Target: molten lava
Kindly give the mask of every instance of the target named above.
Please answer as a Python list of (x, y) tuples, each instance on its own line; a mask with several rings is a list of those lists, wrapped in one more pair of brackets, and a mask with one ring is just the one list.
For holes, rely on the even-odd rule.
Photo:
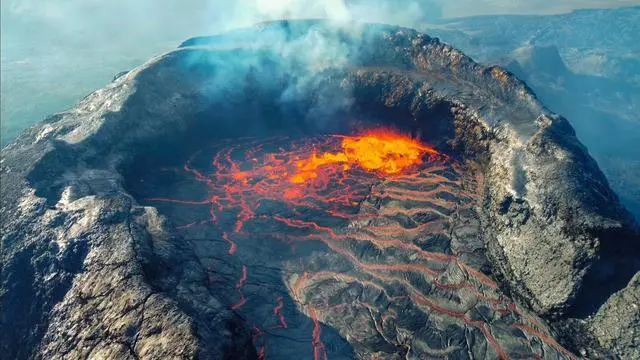
[(349, 171), (353, 166), (358, 166), (364, 170), (377, 173), (381, 175), (395, 175), (403, 172), (421, 163), (424, 154), (437, 154), (436, 150), (426, 146), (411, 138), (388, 130), (379, 130), (370, 132), (360, 136), (350, 137), (342, 137), (341, 145), (342, 149), (339, 153), (326, 152), (319, 155), (314, 152), (309, 158), (298, 161), (296, 172), (289, 180), (295, 184), (301, 184), (318, 177), (320, 168), (333, 166), (335, 170)]
[[(203, 231), (206, 248), (220, 244), (219, 255), (206, 254), (217, 261), (234, 262), (228, 274), (221, 272), (206, 279), (207, 287), (214, 287), (227, 298), (229, 308), (255, 321), (253, 343), (259, 359), (266, 359), (271, 348), (270, 339), (285, 339), (305, 328), (310, 342), (307, 356), (317, 360), (326, 360), (331, 347), (324, 344), (323, 322), (338, 318), (335, 312), (342, 307), (365, 307), (372, 318), (379, 309), (359, 296), (358, 301), (332, 304), (309, 300), (324, 293), (309, 290), (324, 280), (339, 281), (377, 292), (392, 305), (402, 301), (410, 303), (480, 332), (497, 357), (508, 358), (500, 338), (494, 336), (486, 320), (473, 318), (456, 303), (459, 292), (464, 292), (492, 311), (514, 321), (511, 326), (537, 337), (547, 345), (566, 351), (545, 335), (543, 326), (496, 292), (497, 285), (483, 273), (466, 264), (456, 255), (425, 249), (421, 243), (425, 239), (450, 236), (455, 211), (464, 212), (475, 205), (474, 191), (467, 193), (462, 180), (457, 176), (452, 162), (432, 148), (409, 137), (389, 130), (377, 130), (354, 136), (323, 136), (293, 140), (286, 138), (247, 140), (215, 144), (213, 159), (198, 151), (181, 169), (206, 189), (206, 199), (146, 198), (173, 207), (198, 207), (197, 218), (187, 217), (184, 225), (176, 227), (186, 233)], [(272, 298), (265, 314), (265, 295), (274, 296), (274, 284), (262, 282), (269, 267), (262, 264), (264, 247), (251, 243), (268, 239), (290, 249), (278, 255), (278, 259), (296, 259), (296, 243), (308, 242), (321, 244), (342, 262), (333, 263), (327, 259), (306, 263), (310, 257), (299, 258), (300, 268), (283, 272), (297, 274), (288, 278), (287, 289), (276, 288), (275, 305)], [(443, 273), (456, 270), (467, 275), (452, 280)], [(381, 319), (392, 319), (403, 314), (390, 309)], [(300, 307), (308, 314), (307, 327), (298, 317)], [(435, 301), (431, 288), (448, 295)], [(375, 257), (362, 257), (367, 251), (375, 253)], [(259, 258), (259, 264), (248, 263)], [(339, 271), (331, 267), (339, 263)]]

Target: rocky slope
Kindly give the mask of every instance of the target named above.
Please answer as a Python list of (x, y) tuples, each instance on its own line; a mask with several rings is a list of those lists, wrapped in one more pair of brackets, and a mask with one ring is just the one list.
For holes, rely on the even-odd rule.
[[(503, 358), (514, 357), (571, 358), (578, 354), (628, 357), (634, 353), (636, 322), (612, 324), (611, 318), (634, 302), (638, 281), (626, 284), (639, 269), (638, 238), (633, 222), (566, 120), (548, 111), (522, 82), (501, 68), (480, 66), (458, 51), (414, 30), (376, 25), (339, 25), (310, 21), (268, 23), (220, 36), (188, 40), (183, 46), (117, 78), (73, 108), (31, 128), (2, 150), (2, 250), (0, 343), (3, 358), (262, 358), (266, 355), (281, 358), (417, 358), (454, 356), (458, 358)], [(243, 215), (251, 234), (265, 239), (235, 252), (218, 247), (233, 241), (209, 226), (179, 229), (179, 221), (201, 213), (144, 200), (160, 196), (191, 199), (204, 191), (183, 179), (144, 176), (170, 164), (178, 164), (209, 141), (224, 137), (259, 136), (280, 131), (309, 135), (357, 130), (354, 120), (412, 130), (452, 159), (445, 172), (426, 169), (403, 181), (373, 183), (352, 211), (371, 217), (367, 224), (339, 221), (287, 212), (285, 206), (261, 203)], [(302, 229), (308, 246), (283, 256), (264, 253), (285, 236), (294, 240)], [(287, 313), (291, 324), (267, 333), (252, 322), (273, 310), (275, 316)], [(279, 230), (253, 211), (276, 205), (271, 221), (288, 225)], [(213, 186), (204, 169), (185, 167), (197, 180)], [(417, 210), (423, 215), (406, 220), (390, 214)], [(257, 267), (263, 274), (255, 284), (248, 282)], [(559, 337), (554, 329), (565, 326), (571, 330)], [(311, 221), (327, 221), (327, 226), (308, 226)], [(440, 238), (437, 227), (448, 230)]]
[(575, 11), (568, 14), (548, 16), (482, 16), (444, 21), (436, 28), (427, 30), (480, 62), (504, 66), (530, 85), (543, 103), (553, 111), (566, 117), (575, 129), (580, 140), (586, 145), (605, 173), (616, 193), (620, 195), (624, 204), (635, 214), (636, 219), (640, 218), (640, 182), (640, 165), (638, 161), (640, 154), (635, 145), (640, 139), (640, 119), (637, 115), (640, 108), (640, 85), (638, 77), (640, 62), (637, 35), (640, 31), (640, 7)]

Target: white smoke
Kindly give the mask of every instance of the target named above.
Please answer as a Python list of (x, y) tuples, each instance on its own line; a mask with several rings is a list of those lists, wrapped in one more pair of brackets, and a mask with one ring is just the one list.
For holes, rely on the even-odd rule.
[(44, 116), (68, 107), (88, 92), (105, 84), (118, 72), (139, 64), (154, 55), (170, 50), (188, 37), (212, 34), (266, 20), (312, 18), (327, 18), (337, 22), (354, 21), (382, 23), (422, 29), (431, 21), (446, 17), (495, 13), (543, 13), (572, 10), (577, 7), (615, 6), (637, 4), (640, 0), (383, 0), (166, 0), (159, 1), (141, 0), (2, 0), (0, 4), (1, 64), (2, 77), (0, 94), (2, 126), (0, 143), (4, 144), (21, 129), (38, 121)]

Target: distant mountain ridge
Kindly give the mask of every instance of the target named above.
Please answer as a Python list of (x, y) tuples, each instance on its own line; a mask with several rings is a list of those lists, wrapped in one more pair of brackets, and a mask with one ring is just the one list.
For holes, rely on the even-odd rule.
[[(602, 76), (625, 81), (640, 82), (640, 42), (637, 37), (640, 32), (640, 6), (613, 9), (591, 10), (577, 10), (567, 14), (546, 16), (528, 15), (491, 15), (454, 19), (441, 20), (438, 25), (444, 27), (445, 31), (430, 29), (429, 31), (462, 48), (476, 48), (471, 54), (482, 62), (490, 60), (507, 49), (514, 49), (527, 44), (537, 46), (555, 45), (571, 69), (577, 72)], [(482, 44), (484, 50), (474, 46)]]

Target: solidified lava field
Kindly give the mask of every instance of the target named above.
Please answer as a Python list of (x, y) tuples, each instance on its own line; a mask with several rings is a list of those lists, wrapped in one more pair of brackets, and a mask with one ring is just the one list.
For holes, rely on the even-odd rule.
[(470, 357), (532, 358), (550, 351), (570, 355), (550, 337), (546, 326), (502, 294), (487, 272), (487, 263), (476, 206), (482, 190), (482, 173), (471, 164), (461, 164), (412, 138), (387, 130), (378, 130), (353, 136), (329, 135), (295, 139), (288, 137), (218, 141), (190, 156), (181, 167), (163, 167), (144, 172), (130, 190), (142, 204), (155, 207), (173, 223), (179, 236), (192, 245), (203, 267), (210, 269), (206, 285), (252, 326), (253, 341), (260, 359), (331, 359), (352, 358), (362, 351), (383, 359), (395, 358)]

